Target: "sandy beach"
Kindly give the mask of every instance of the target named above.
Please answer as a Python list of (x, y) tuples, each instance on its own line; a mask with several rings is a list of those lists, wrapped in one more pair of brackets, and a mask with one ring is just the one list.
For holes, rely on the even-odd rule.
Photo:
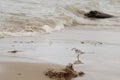
[[(97, 31), (93, 30), (82, 30), (78, 28), (80, 27), (76, 27), (74, 28), (67, 28), (64, 30), (59, 31), (48, 34), (44, 34), (42, 37), (41, 35), (34, 37), (22, 37), (8, 38), (4, 38), (0, 39), (0, 79), (5, 80), (22, 80), (20, 79), (27, 80), (49, 80), (49, 78), (45, 77), (43, 73), (45, 71), (49, 68), (58, 69), (62, 69), (60, 68), (70, 63), (74, 63), (75, 59), (76, 61), (76, 56), (75, 52), (70, 49), (75, 48), (82, 50), (86, 54), (80, 55), (80, 60), (85, 64), (74, 65), (75, 70), (85, 72), (85, 76), (76, 78), (72, 80), (115, 80), (113, 79), (119, 80), (119, 76), (120, 72), (119, 70), (120, 64), (120, 53), (119, 55), (120, 49), (120, 38), (117, 36), (120, 36), (120, 32), (110, 31), (105, 31), (101, 30)], [(15, 50), (18, 52), (14, 53), (9, 52)]]
[[(53, 69), (56, 71), (62, 70), (70, 63), (75, 65), (71, 68), (65, 72), (65, 68), (63, 73), (68, 75), (68, 71), (71, 79), (74, 80), (120, 80), (120, 69), (119, 71), (120, 65), (120, 0), (63, 0), (0, 0), (0, 80), (55, 80), (57, 79), (52, 79), (47, 76), (45, 76), (45, 72), (48, 71), (48, 68)], [(80, 77), (79, 72), (85, 73), (86, 74)], [(71, 74), (72, 72), (77, 73), (78, 76)], [(78, 62), (83, 64), (73, 64)], [(109, 18), (105, 16), (109, 14)]]

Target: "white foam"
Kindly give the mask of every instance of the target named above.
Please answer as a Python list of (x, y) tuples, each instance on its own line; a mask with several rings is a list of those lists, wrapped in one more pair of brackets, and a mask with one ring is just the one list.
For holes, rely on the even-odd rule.
[(47, 32), (48, 33), (53, 31), (53, 28), (52, 28), (47, 25), (45, 25), (42, 27), (43, 31), (44, 29), (46, 33)]
[(54, 27), (50, 27), (49, 25), (45, 25), (41, 28), (47, 33), (50, 33), (54, 31), (64, 29), (64, 24), (59, 24)]

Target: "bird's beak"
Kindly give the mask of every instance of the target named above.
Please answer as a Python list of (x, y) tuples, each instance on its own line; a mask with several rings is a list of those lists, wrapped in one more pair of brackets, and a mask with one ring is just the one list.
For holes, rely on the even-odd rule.
[(72, 50), (76, 49), (74, 48), (70, 49)]

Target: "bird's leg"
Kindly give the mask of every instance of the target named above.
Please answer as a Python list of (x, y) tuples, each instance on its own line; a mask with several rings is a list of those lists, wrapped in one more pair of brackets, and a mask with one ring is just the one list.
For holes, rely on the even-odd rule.
[(80, 61), (79, 57), (80, 55), (79, 53), (77, 56), (77, 61)]
[(77, 61), (74, 62), (74, 64), (82, 64), (82, 63), (79, 58), (80, 54), (78, 54), (77, 57)]

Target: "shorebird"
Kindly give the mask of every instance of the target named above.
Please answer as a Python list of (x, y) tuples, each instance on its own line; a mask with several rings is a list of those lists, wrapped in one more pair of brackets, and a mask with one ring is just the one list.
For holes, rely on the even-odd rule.
[(74, 64), (81, 64), (82, 63), (79, 58), (79, 56), (85, 53), (85, 52), (82, 51), (78, 49), (74, 48), (70, 49), (73, 50), (74, 50), (77, 55), (77, 61), (74, 62)]
[(76, 48), (73, 48), (70, 50), (74, 50), (76, 54), (83, 54), (86, 53)]

